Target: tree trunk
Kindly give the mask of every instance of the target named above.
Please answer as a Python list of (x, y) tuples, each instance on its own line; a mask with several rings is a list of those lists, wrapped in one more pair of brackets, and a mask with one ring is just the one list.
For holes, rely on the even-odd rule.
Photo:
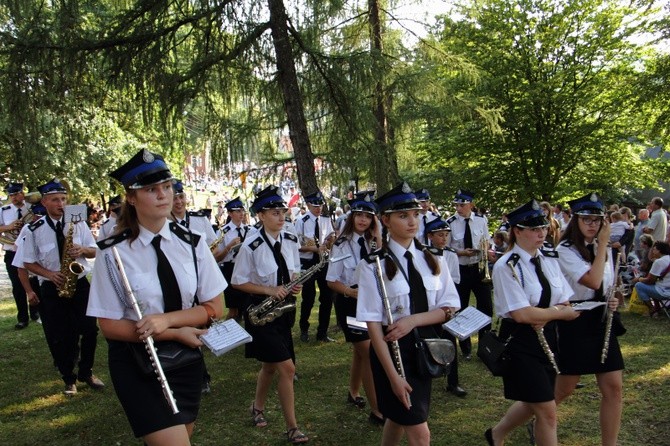
[[(383, 69), (376, 69), (379, 77), (374, 90), (374, 114), (376, 122), (375, 135), (376, 160), (372, 166), (372, 176), (377, 188), (378, 196), (391, 189), (394, 184), (399, 180), (396, 151), (391, 139), (391, 131), (387, 115), (387, 107), (390, 103), (384, 83)], [(380, 16), (378, 0), (369, 0), (369, 22), (371, 37), (371, 54), (378, 65), (383, 55), (382, 26)]]
[(297, 169), (299, 185), (304, 196), (316, 192), (318, 188), (314, 167), (314, 157), (311, 148), (303, 106), (302, 95), (299, 86), (288, 31), (288, 19), (283, 0), (268, 0), (270, 15), (271, 32), (275, 49), (279, 83), (282, 91), (283, 101), (289, 128), (289, 136), (292, 142)]

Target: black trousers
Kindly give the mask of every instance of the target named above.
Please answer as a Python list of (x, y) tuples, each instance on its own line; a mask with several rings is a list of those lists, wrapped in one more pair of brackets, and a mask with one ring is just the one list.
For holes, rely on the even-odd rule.
[[(479, 270), (478, 264), (472, 265), (460, 265), (459, 269), (461, 277), (460, 283), (456, 285), (461, 304), (461, 310), (469, 306), (470, 294), (474, 293), (476, 300), (476, 308), (483, 313), (490, 316), (493, 314), (493, 309), (491, 293), (492, 288), (490, 283), (482, 283), (482, 275)], [(463, 355), (470, 355), (472, 351), (471, 339), (467, 338), (459, 342)], [(481, 329), (480, 332), (492, 329), (490, 324)]]
[[(319, 287), (319, 309), (317, 333), (317, 338), (325, 338), (327, 334), (327, 330), (329, 325), (333, 303), (332, 292), (328, 286), (326, 280), (327, 266), (323, 268), (303, 284), (299, 324), (301, 332), (307, 332), (310, 326), (309, 319), (311, 312), (315, 302), (316, 292), (317, 283)], [(305, 261), (301, 260), (302, 268), (306, 269), (314, 265), (315, 261)]]
[[(76, 379), (85, 380), (91, 376), (94, 361), (98, 330), (96, 318), (86, 316), (90, 286), (86, 278), (82, 278), (77, 281), (75, 293), (71, 298), (62, 298), (58, 296), (58, 292), (54, 283), (49, 281), (44, 281), (41, 285), (41, 300), (40, 309), (46, 339), (49, 345), (57, 367), (65, 384), (74, 384)], [(73, 371), (78, 360), (78, 373)]]
[(29, 317), (35, 320), (39, 315), (37, 307), (30, 307), (28, 304), (26, 293), (20, 281), (18, 273), (18, 268), (12, 265), (12, 262), (15, 256), (15, 251), (5, 251), (4, 258), (7, 272), (12, 285), (12, 293), (17, 309), (17, 322), (28, 323), (29, 321)]

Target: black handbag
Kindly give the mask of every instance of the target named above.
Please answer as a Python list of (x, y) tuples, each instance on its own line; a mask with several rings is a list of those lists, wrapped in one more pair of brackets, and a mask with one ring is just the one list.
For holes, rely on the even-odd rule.
[(506, 341), (501, 340), (494, 331), (485, 331), (479, 334), (477, 355), (482, 361), (494, 376), (502, 376), (507, 371), (509, 364), (509, 357), (506, 352), (507, 345), (511, 339), (511, 335)]
[(430, 378), (437, 378), (445, 376), (449, 373), (450, 368), (455, 356), (455, 346), (449, 339), (433, 338), (421, 339), (415, 327), (414, 332), (416, 341), (417, 367), (420, 377), (427, 379)]
[[(202, 360), (203, 356), (200, 348), (192, 348), (176, 341), (155, 341), (154, 345), (162, 368), (165, 373), (192, 365)], [(149, 354), (144, 343), (138, 343), (128, 342), (127, 345), (141, 374), (145, 376), (154, 376), (156, 373)]]

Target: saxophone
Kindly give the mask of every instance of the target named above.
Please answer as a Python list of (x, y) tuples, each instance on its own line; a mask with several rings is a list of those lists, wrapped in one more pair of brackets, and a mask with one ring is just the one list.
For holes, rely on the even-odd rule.
[(61, 269), (61, 273), (65, 278), (64, 282), (58, 289), (58, 296), (62, 298), (71, 298), (74, 294), (76, 287), (77, 280), (79, 275), (84, 272), (84, 267), (81, 263), (77, 262), (75, 258), (69, 254), (69, 252), (73, 245), (73, 238), (75, 225), (82, 220), (81, 216), (72, 215), (72, 219), (62, 248)]

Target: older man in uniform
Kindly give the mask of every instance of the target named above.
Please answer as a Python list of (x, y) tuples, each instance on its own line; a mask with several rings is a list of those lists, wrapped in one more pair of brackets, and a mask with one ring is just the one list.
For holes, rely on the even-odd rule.
[[(23, 183), (15, 183), (13, 182), (8, 184), (6, 190), (9, 196), (10, 203), (0, 209), (0, 232), (5, 233), (5, 239), (16, 239), (20, 230), (23, 225), (23, 219), (28, 213), (30, 209), (30, 205), (25, 202), (25, 197), (23, 189)], [(26, 293), (20, 281), (17, 268), (12, 264), (16, 251), (16, 247), (14, 243), (5, 243), (3, 246), (6, 269), (12, 285), (12, 292), (17, 308), (17, 322), (14, 329), (20, 330), (28, 326), (29, 318), (35, 321), (39, 320), (39, 313), (36, 307), (30, 306), (29, 308)]]
[[(486, 219), (477, 215), (472, 211), (474, 193), (464, 190), (459, 190), (455, 195), (454, 202), (456, 209), (456, 214), (448, 219), (447, 222), (451, 228), (451, 238), (449, 246), (455, 250), (458, 257), (461, 280), (456, 286), (461, 302), (461, 309), (466, 308), (469, 304), (470, 294), (474, 292), (477, 309), (490, 316), (492, 315), (491, 284), (484, 280), (483, 274), (479, 267), (481, 251), (479, 248), (483, 239), (488, 239), (489, 235)], [(472, 351), (471, 340), (468, 338), (459, 342), (463, 356), (466, 360), (470, 360)], [(490, 323), (480, 331), (490, 330)]]

